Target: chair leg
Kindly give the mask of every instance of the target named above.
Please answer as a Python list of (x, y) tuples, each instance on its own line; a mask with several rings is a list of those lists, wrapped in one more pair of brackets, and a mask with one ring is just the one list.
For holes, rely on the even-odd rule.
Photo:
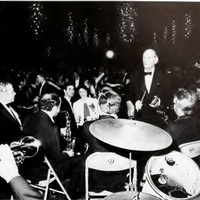
[(44, 200), (47, 200), (48, 195), (49, 185), (50, 178), (51, 172), (49, 168), (47, 176), (47, 184), (45, 189)]
[[(59, 178), (55, 172), (47, 158), (45, 156), (45, 161), (47, 164), (49, 168), (50, 174), (48, 175), (52, 174), (55, 178), (57, 182), (61, 188), (68, 200), (72, 200), (71, 199), (64, 187), (61, 182)], [(49, 178), (50, 180), (50, 177)]]

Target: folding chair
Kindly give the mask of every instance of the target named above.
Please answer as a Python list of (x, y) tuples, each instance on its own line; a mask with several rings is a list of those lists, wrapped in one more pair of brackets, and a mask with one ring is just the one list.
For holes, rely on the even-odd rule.
[(129, 168), (129, 176), (130, 174), (130, 169), (134, 169), (134, 173), (133, 178), (131, 181), (135, 188), (136, 186), (136, 161), (126, 158), (115, 153), (109, 152), (96, 152), (92, 154), (86, 159), (85, 166), (85, 182), (86, 196), (86, 200), (94, 198), (102, 197), (103, 198), (108, 195), (112, 193), (112, 192), (105, 190), (99, 193), (93, 192), (95, 191), (90, 191), (89, 186), (89, 169), (91, 169), (99, 171), (105, 171), (103, 172), (110, 171), (112, 172), (117, 171), (128, 170)]
[(184, 154), (191, 158), (194, 158), (200, 155), (200, 140), (196, 141), (187, 143), (184, 143), (180, 145), (179, 146), (180, 151)]
[[(40, 181), (38, 185), (34, 184), (30, 183), (30, 184), (32, 187), (37, 189), (40, 190), (44, 191), (44, 200), (47, 200), (49, 191), (53, 191), (52, 192), (61, 194), (65, 195), (68, 200), (72, 200), (71, 199), (68, 194), (60, 180), (53, 168), (46, 156), (44, 158), (44, 162), (47, 164), (48, 168), (47, 179), (43, 181)], [(61, 190), (54, 189), (49, 187), (49, 184), (54, 181), (57, 181), (58, 185), (60, 186)]]

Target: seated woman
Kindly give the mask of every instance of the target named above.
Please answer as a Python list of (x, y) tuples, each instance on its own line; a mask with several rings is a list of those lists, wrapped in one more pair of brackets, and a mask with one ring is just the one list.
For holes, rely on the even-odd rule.
[(83, 126), (83, 125), (85, 121), (89, 121), (94, 120), (99, 118), (100, 109), (98, 104), (98, 100), (95, 98), (88, 97), (89, 93), (87, 87), (84, 85), (80, 85), (78, 89), (78, 94), (79, 92), (80, 99), (75, 102), (74, 102), (73, 106), (75, 119), (77, 124), (77, 126)]

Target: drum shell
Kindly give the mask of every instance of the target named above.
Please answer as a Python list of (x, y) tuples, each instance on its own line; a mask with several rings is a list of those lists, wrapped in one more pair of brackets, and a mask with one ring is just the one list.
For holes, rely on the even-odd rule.
[[(192, 199), (200, 194), (200, 170), (198, 166), (192, 159), (182, 153), (175, 151), (170, 152), (170, 153), (163, 155), (154, 156), (149, 159), (146, 165), (145, 171), (143, 179), (144, 180), (143, 185), (142, 192), (154, 195), (155, 196), (159, 197), (162, 199), (169, 200), (188, 199)], [(153, 182), (152, 175), (154, 175), (161, 174), (161, 170), (163, 170), (163, 174), (167, 175), (171, 185), (175, 183), (175, 185), (178, 185), (185, 189), (185, 191), (192, 195), (185, 198), (180, 198), (172, 196), (163, 192), (156, 186), (154, 180)], [(168, 158), (172, 159), (176, 162), (172, 164), (169, 164), (167, 161)]]

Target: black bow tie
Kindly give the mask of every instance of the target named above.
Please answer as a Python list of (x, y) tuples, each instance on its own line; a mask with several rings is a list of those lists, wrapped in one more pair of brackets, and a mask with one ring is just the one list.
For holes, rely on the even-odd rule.
[(152, 75), (152, 72), (144, 72), (145, 77), (147, 75)]

